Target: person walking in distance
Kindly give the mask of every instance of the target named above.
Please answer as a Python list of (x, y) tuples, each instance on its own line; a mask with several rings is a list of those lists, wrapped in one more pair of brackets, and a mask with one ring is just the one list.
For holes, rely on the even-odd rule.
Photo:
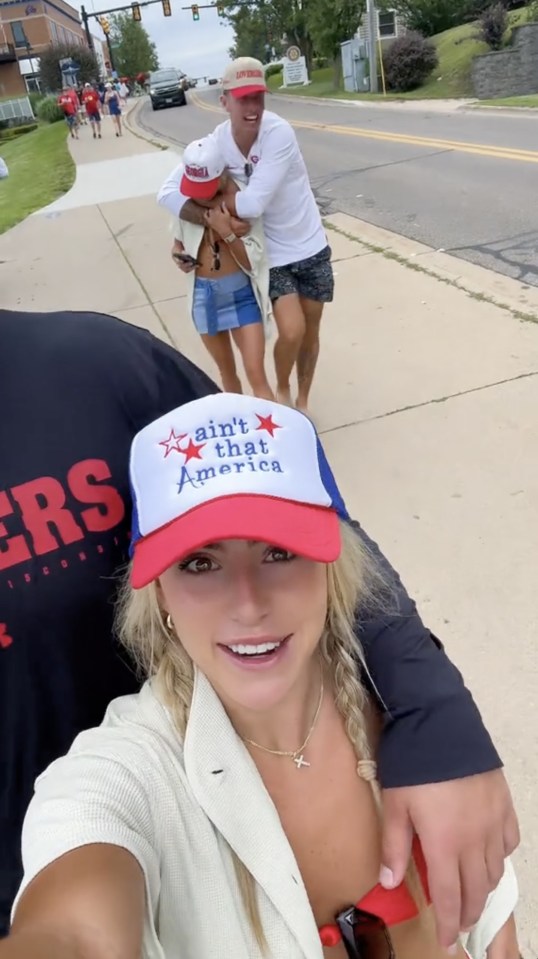
[(110, 116), (112, 117), (115, 128), (116, 128), (115, 133), (116, 137), (121, 137), (122, 133), (121, 114), (120, 95), (110, 82), (106, 84), (105, 101), (108, 107)]
[[(265, 94), (267, 90), (263, 65), (251, 57), (242, 57), (233, 62), (225, 69), (221, 102), (230, 118), (218, 126), (212, 134), (231, 177), (246, 185), (245, 190), (225, 195), (226, 206), (233, 215), (245, 220), (254, 220), (262, 215), (270, 268), (270, 292), (278, 333), (274, 351), (278, 401), (292, 406), (290, 379), (295, 366), (297, 371), (298, 389), (295, 401), (297, 408), (307, 413), (311, 387), (318, 358), (320, 326), (324, 304), (333, 300), (334, 284), (330, 249), (302, 155), (293, 130), (289, 123), (274, 113), (265, 110)], [(194, 201), (185, 201), (176, 189), (181, 169), (176, 168), (160, 190), (157, 201), (182, 219), (202, 225), (204, 212)]]
[(59, 96), (57, 101), (58, 105), (63, 112), (70, 134), (71, 138), (78, 139), (78, 106), (76, 106), (72, 95), (70, 91), (64, 90)]
[(101, 138), (101, 125), (100, 98), (98, 92), (94, 89), (90, 83), (85, 83), (84, 90), (82, 96), (82, 100), (87, 112), (88, 118), (92, 126), (93, 138)]

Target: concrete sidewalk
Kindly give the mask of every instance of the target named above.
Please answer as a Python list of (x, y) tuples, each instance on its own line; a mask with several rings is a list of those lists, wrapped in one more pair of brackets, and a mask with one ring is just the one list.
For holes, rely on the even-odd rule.
[[(533, 710), (538, 685), (537, 612), (535, 579), (538, 512), (538, 324), (538, 291), (340, 214), (328, 223), (336, 270), (336, 299), (324, 318), (322, 352), (311, 405), (352, 514), (359, 517), (400, 571), (429, 625), (439, 634), (473, 690), (507, 764), (521, 818), (523, 844), (516, 860), (523, 892), (519, 917), (523, 955), (528, 959), (538, 955), (538, 934), (532, 904), (538, 849), (535, 802), (538, 767), (538, 725)], [(94, 142), (86, 128), (71, 146), (77, 165), (77, 180), (70, 194), (0, 237), (0, 278), (3, 306), (21, 309), (91, 309), (108, 312), (145, 327), (180, 348), (209, 373), (215, 374), (186, 313), (184, 277), (171, 262), (169, 219), (156, 207), (154, 194), (178, 157), (130, 134), (115, 139), (105, 119), (103, 140)]]

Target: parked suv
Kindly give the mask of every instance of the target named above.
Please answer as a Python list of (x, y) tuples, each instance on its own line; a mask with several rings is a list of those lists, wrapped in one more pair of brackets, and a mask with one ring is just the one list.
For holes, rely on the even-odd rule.
[(152, 72), (149, 79), (149, 90), (153, 111), (162, 106), (181, 106), (186, 105), (186, 97), (183, 79), (178, 74), (178, 70), (171, 69), (163, 69)]

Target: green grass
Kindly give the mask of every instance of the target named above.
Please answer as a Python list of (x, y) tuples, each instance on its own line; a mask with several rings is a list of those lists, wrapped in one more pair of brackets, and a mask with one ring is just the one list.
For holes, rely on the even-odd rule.
[[(367, 100), (384, 99), (400, 100), (417, 99), (447, 99), (467, 97), (473, 97), (471, 78), (472, 61), (478, 55), (488, 52), (488, 46), (477, 38), (478, 28), (476, 23), (458, 26), (440, 34), (433, 38), (438, 50), (439, 64), (437, 68), (420, 88), (405, 94), (389, 93), (386, 98), (383, 94), (354, 94), (335, 89), (333, 81), (333, 67), (313, 71), (311, 78), (313, 82), (307, 87), (291, 88), (285, 91), (278, 91), (282, 80), (281, 74), (270, 77), (268, 83), (271, 90), (301, 96), (330, 97)], [(527, 11), (523, 9), (512, 12), (509, 16), (508, 40), (513, 27), (526, 22)]]
[(520, 96), (479, 101), (481, 106), (498, 106), (505, 107), (528, 108), (538, 108), (538, 94), (534, 95)]
[(75, 166), (67, 147), (67, 130), (64, 123), (42, 125), (35, 131), (15, 139), (6, 141), (0, 140), (0, 154), (8, 165), (9, 177), (0, 181), (0, 234), (15, 225), (33, 212), (49, 204), (71, 187), (75, 178)]

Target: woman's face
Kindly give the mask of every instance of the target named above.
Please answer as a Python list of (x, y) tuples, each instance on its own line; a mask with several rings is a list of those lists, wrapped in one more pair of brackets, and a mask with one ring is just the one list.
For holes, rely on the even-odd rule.
[(263, 712), (279, 704), (303, 678), (322, 634), (327, 612), (327, 569), (325, 565), (308, 560), (266, 543), (233, 540), (210, 545), (192, 554), (164, 573), (160, 579), (160, 600), (165, 614), (170, 613), (177, 634), (188, 655), (213, 685), (225, 705)]

